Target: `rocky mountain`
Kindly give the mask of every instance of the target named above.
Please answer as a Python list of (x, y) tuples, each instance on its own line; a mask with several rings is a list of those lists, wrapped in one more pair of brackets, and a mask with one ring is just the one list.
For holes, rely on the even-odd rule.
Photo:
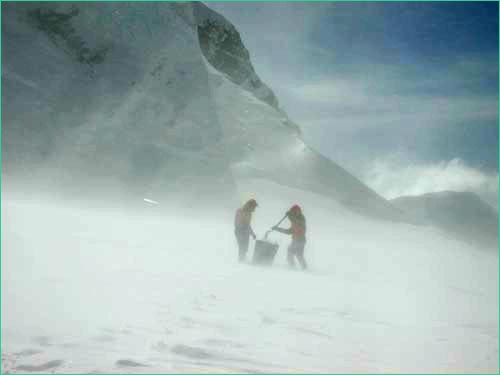
[(234, 193), (234, 180), (243, 176), (261, 177), (292, 187), (308, 190), (334, 198), (351, 209), (366, 215), (393, 220), (405, 220), (405, 215), (338, 165), (308, 147), (301, 138), (297, 127), (278, 106), (277, 98), (256, 74), (236, 28), (221, 16), (200, 3), (40, 2), (2, 3), (2, 35), (3, 167), (6, 184), (25, 179), (33, 186), (64, 187), (78, 193), (93, 191), (106, 192), (115, 197), (120, 194), (205, 200), (227, 200)]

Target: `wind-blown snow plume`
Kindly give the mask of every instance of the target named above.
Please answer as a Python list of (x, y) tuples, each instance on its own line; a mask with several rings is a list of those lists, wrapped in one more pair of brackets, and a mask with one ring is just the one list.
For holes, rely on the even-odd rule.
[(394, 156), (394, 157), (375, 160), (372, 165), (368, 167), (363, 179), (372, 188), (386, 198), (391, 199), (401, 196), (414, 195), (444, 191), (455, 191), (460, 192), (469, 191), (477, 194), (494, 208), (498, 208), (498, 173), (487, 173), (468, 166), (458, 158), (433, 164), (416, 164), (409, 162), (405, 162)]

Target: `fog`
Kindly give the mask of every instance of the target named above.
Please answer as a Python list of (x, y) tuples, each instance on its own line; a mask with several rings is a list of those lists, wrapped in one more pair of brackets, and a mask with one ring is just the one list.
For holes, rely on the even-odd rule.
[(289, 237), (274, 232), (268, 237), (280, 245), (273, 267), (262, 267), (237, 263), (237, 249), (232, 227), (233, 211), (225, 208), (182, 209), (148, 197), (126, 204), (109, 201), (64, 200), (44, 195), (4, 191), (2, 202), (2, 341), (5, 354), (4, 370), (35, 370), (42, 364), (59, 372), (261, 372), (496, 372), (498, 368), (498, 254), (472, 248), (432, 228), (369, 219), (350, 212), (329, 198), (258, 179), (239, 179), (236, 190), (241, 203), (253, 196), (260, 202), (254, 217), (254, 229), (260, 238), (293, 203), (300, 203), (308, 222), (306, 253), (310, 271), (289, 270), (285, 263)]

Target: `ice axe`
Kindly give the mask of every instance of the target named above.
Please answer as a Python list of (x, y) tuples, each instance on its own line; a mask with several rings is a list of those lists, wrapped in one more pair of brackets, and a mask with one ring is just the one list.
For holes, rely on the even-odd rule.
[(272, 228), (277, 227), (288, 217), (288, 213), (286, 213), (284, 217), (275, 225), (273, 226), (269, 232), (273, 230)]
[(272, 232), (274, 227), (278, 227), (287, 217), (288, 216), (288, 212), (280, 221), (269, 230), (265, 232), (264, 239), (267, 239), (267, 236)]
[(276, 227), (280, 225), (288, 216), (288, 211), (279, 222), (275, 225)]

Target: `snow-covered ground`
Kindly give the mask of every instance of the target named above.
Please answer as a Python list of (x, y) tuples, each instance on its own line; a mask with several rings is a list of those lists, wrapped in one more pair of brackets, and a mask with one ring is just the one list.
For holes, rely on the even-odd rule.
[(309, 272), (287, 270), (285, 258), (289, 238), (273, 233), (270, 237), (281, 244), (275, 264), (270, 268), (238, 263), (232, 228), (232, 212), (190, 212), (165, 209), (165, 201), (153, 206), (139, 198), (142, 209), (121, 208), (108, 202), (71, 202), (6, 192), (2, 195), (2, 372), (220, 372), (498, 372), (498, 253), (477, 250), (447, 237), (436, 229), (368, 219), (354, 214), (325, 197), (256, 179), (237, 181), (240, 198), (256, 197), (260, 204), (255, 215), (255, 230), (261, 237), (293, 202), (302, 204), (308, 223), (306, 257), (311, 265)]

